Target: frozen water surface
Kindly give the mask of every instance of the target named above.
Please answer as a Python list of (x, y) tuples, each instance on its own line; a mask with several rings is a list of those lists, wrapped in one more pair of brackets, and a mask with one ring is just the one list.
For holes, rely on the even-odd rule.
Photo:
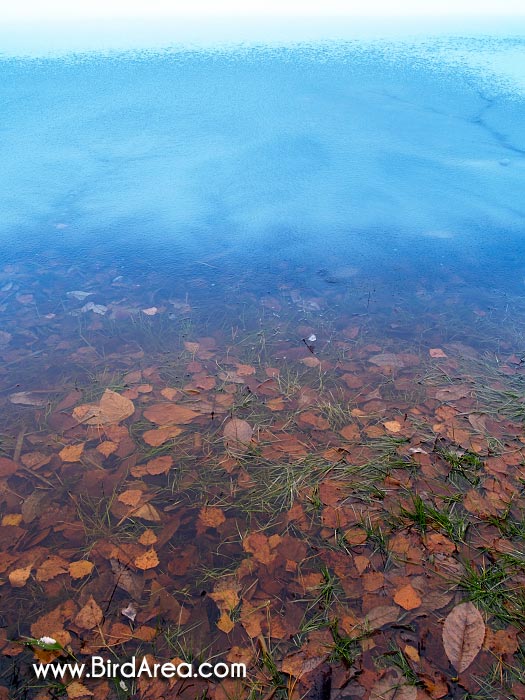
[(525, 60), (523, 41), (518, 37), (482, 36), (420, 37), (411, 41), (344, 41), (277, 46), (255, 46), (73, 54), (27, 58), (7, 57), (0, 63), (2, 115), (1, 233), (4, 257), (19, 248), (37, 253), (43, 247), (80, 248), (114, 256), (139, 248), (148, 259), (176, 264), (203, 254), (227, 253), (231, 260), (287, 258), (330, 265), (339, 260), (365, 267), (417, 259), (419, 264), (475, 264), (474, 258), (496, 272), (501, 264), (521, 268), (524, 164), (523, 102), (520, 78)]
[[(162, 34), (109, 36), (98, 26), (81, 42), (64, 28), (46, 49), (18, 31), (0, 33), (0, 617), (0, 699), (39, 700), (61, 696), (148, 700), (169, 695), (184, 700), (342, 700), (346, 698), (400, 697), (523, 698), (525, 602), (518, 585), (524, 581), (525, 249), (524, 239), (525, 45), (516, 25), (497, 32), (494, 27), (397, 36), (304, 30), (284, 25), (271, 43), (262, 28), (243, 44), (213, 40), (168, 42)], [(90, 653), (121, 661), (146, 654), (159, 663), (175, 658), (247, 662), (247, 679), (173, 681), (87, 678), (66, 686), (34, 678), (32, 648), (45, 660), (66, 654), (87, 663)], [(442, 635), (461, 615), (453, 608), (470, 598), (483, 613), (469, 612), (479, 646), (450, 665)]]

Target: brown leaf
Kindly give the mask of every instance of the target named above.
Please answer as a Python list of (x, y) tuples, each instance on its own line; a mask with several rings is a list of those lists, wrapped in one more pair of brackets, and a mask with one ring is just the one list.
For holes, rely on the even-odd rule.
[(148, 445), (157, 447), (165, 443), (168, 439), (176, 437), (182, 433), (182, 429), (176, 426), (171, 426), (167, 427), (160, 427), (162, 428), (148, 430), (143, 433), (142, 438)]
[(8, 458), (4, 457), (0, 457), (0, 477), (7, 477), (15, 473), (20, 467), (16, 462)]
[(227, 422), (224, 428), (224, 436), (226, 447), (233, 448), (246, 447), (250, 442), (254, 431), (247, 421), (241, 419), (233, 418)]
[(103, 619), (103, 612), (91, 595), (87, 602), (78, 613), (75, 618), (75, 624), (82, 629), (92, 629), (101, 623)]
[(40, 582), (44, 582), (52, 579), (59, 575), (67, 573), (68, 562), (61, 557), (55, 555), (51, 555), (39, 566), (36, 572), (36, 580)]
[(470, 601), (456, 606), (449, 614), (445, 620), (442, 635), (443, 643), (447, 657), (459, 674), (465, 671), (478, 654), (482, 646), (485, 635), (485, 624), (479, 611)]
[(133, 572), (127, 567), (116, 559), (110, 559), (111, 568), (115, 577), (116, 586), (128, 593), (133, 599), (138, 601), (141, 598), (144, 587), (144, 583), (143, 579)]
[(80, 423), (92, 425), (108, 425), (118, 423), (132, 415), (134, 412), (135, 408), (132, 402), (123, 396), (107, 388), (98, 404), (84, 404), (77, 407), (73, 410), (73, 416)]
[(200, 415), (190, 409), (175, 404), (167, 403), (161, 403), (148, 407), (144, 412), (144, 417), (148, 420), (159, 425), (164, 426), (171, 424), (188, 424)]
[(373, 356), (369, 358), (369, 362), (381, 367), (401, 368), (405, 367), (405, 363), (401, 357), (392, 353), (382, 353)]
[(65, 462), (78, 462), (83, 452), (85, 443), (83, 442), (75, 445), (69, 445), (64, 447), (59, 453), (60, 458)]
[(451, 385), (444, 387), (440, 388), (435, 391), (435, 398), (440, 401), (446, 401), (457, 400), (465, 397), (470, 394), (471, 390), (468, 386), (462, 385)]
[(209, 527), (215, 528), (224, 523), (226, 519), (223, 510), (219, 508), (215, 507), (208, 507), (206, 506), (200, 509), (198, 521), (206, 528)]
[(67, 695), (70, 700), (78, 700), (82, 698), (93, 696), (93, 692), (92, 692), (84, 685), (79, 681), (73, 681), (67, 685), (66, 690)]
[(416, 700), (417, 696), (417, 688), (413, 685), (408, 685), (407, 680), (396, 668), (390, 668), (386, 673), (373, 687), (370, 694), (370, 700)]
[(118, 496), (117, 500), (122, 503), (129, 506), (137, 506), (144, 497), (143, 491), (139, 489), (130, 489), (125, 491)]
[(400, 613), (399, 608), (395, 606), (389, 606), (385, 605), (383, 606), (379, 606), (374, 608), (369, 611), (365, 619), (365, 627), (372, 631), (379, 629), (386, 625), (391, 624), (397, 621)]
[(155, 507), (149, 503), (146, 503), (137, 509), (132, 511), (131, 515), (135, 518), (140, 518), (152, 522), (161, 522), (161, 517), (159, 513)]

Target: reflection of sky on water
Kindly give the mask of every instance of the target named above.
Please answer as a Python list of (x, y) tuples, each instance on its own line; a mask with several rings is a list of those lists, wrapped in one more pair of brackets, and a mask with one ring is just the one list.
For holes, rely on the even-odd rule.
[(311, 259), (313, 254), (329, 261), (371, 263), (386, 258), (423, 255), (428, 265), (462, 255), (470, 264), (496, 256), (495, 267), (510, 264), (520, 255), (524, 166), (523, 107), (519, 83), (525, 70), (524, 47), (520, 38), (484, 37), (465, 39), (457, 35), (429, 40), (421, 37), (407, 44), (356, 41), (289, 48), (265, 48), (78, 56), (35, 60), (5, 59), (0, 65), (2, 73), (0, 92), (4, 107), (0, 230), (6, 255), (15, 247), (90, 245), (96, 240), (107, 249), (140, 246), (145, 254), (173, 252), (209, 255), (244, 252)]

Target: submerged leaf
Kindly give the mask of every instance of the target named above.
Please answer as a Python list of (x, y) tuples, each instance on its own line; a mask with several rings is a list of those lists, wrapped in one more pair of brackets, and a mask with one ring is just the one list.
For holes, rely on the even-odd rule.
[(481, 649), (485, 635), (485, 624), (479, 611), (470, 601), (456, 606), (449, 614), (445, 620), (442, 636), (444, 646), (447, 657), (459, 674), (465, 671), (478, 654)]
[(241, 419), (233, 418), (226, 423), (224, 430), (224, 436), (226, 447), (234, 448), (245, 447), (250, 443), (254, 431), (247, 421)]
[(127, 398), (107, 388), (98, 404), (84, 404), (76, 407), (73, 411), (73, 416), (80, 423), (91, 425), (109, 425), (118, 423), (132, 415), (135, 410), (134, 404)]

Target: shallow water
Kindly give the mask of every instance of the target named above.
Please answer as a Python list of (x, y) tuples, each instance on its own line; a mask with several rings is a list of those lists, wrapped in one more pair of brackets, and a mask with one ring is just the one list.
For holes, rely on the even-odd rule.
[[(350, 41), (336, 44), (7, 58), (1, 62), (2, 148), (0, 251), (1, 360), (0, 565), (2, 681), (15, 698), (55, 697), (78, 690), (35, 681), (21, 638), (51, 636), (82, 659), (95, 652), (123, 660), (148, 653), (161, 660), (211, 658), (247, 661), (248, 681), (172, 682), (173, 697), (255, 698), (299, 698), (306, 688), (314, 698), (377, 697), (378, 667), (397, 668), (393, 648), (401, 651), (426, 697), (523, 697), (525, 604), (507, 581), (523, 582), (523, 323), (525, 319), (523, 253), (523, 99), (516, 75), (500, 69), (505, 55), (524, 60), (521, 39), (496, 37), (426, 39), (412, 44)], [(441, 617), (472, 597), (494, 633), (503, 628), (511, 641), (503, 653), (494, 637), (456, 684), (441, 643)], [(85, 682), (97, 697), (160, 697), (166, 686), (142, 680), (119, 688), (118, 681)], [(466, 584), (467, 560), (500, 573), (496, 594), (475, 597)], [(103, 412), (100, 397), (120, 395), (120, 413)], [(92, 597), (101, 615), (92, 622), (80, 614)], [(70, 563), (83, 560), (94, 565), (80, 577)], [(331, 691), (320, 690), (322, 674), (331, 674)], [(297, 675), (297, 658), (315, 674)], [(387, 605), (385, 624), (370, 622)], [(428, 508), (422, 522), (414, 513), (422, 502)], [(490, 676), (493, 660), (500, 658), (501, 673)], [(131, 603), (136, 619), (122, 614)]]

